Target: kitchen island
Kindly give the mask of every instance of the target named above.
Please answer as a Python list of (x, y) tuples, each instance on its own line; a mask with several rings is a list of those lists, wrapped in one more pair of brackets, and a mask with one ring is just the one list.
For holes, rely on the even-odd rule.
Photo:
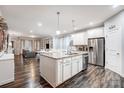
[(75, 75), (81, 71), (86, 69), (84, 65), (86, 65), (86, 63), (84, 63), (84, 59), (83, 55), (89, 54), (86, 52), (81, 52), (69, 54), (67, 54), (60, 52), (56, 53), (50, 52), (52, 53), (40, 53), (40, 73), (41, 77), (43, 77), (51, 86), (56, 87), (64, 82)]

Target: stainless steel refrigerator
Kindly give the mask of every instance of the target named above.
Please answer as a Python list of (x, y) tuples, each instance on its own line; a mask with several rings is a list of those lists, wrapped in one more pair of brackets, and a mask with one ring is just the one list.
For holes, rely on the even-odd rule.
[(89, 55), (88, 59), (88, 63), (96, 65), (103, 66), (104, 68), (105, 64), (105, 41), (104, 37), (99, 37), (101, 38), (89, 38), (88, 41), (88, 57)]

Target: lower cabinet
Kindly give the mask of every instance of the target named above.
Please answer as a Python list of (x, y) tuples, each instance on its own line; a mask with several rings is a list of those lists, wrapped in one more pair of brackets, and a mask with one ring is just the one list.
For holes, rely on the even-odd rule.
[(79, 67), (79, 63), (77, 57), (73, 57), (75, 58), (72, 58), (72, 64), (71, 62), (72, 66), (72, 74), (71, 72), (72, 76), (73, 76), (78, 73)]
[(62, 67), (63, 72), (62, 73), (63, 77), (63, 81), (64, 81), (70, 78), (71, 76), (71, 58), (66, 58), (68, 59), (64, 59), (63, 62), (63, 69)]
[(82, 63), (83, 61), (82, 56), (83, 55), (69, 58), (65, 58), (61, 60), (58, 60), (57, 63), (57, 85), (58, 85), (67, 80), (78, 73), (82, 70)]
[(72, 76), (73, 76), (79, 72), (82, 71), (82, 67), (83, 63), (82, 65), (83, 60), (82, 59), (82, 55), (80, 56), (72, 57)]
[(71, 57), (67, 58), (59, 59), (54, 59), (42, 56), (39, 58), (41, 58), (40, 63), (40, 75), (46, 80), (54, 87), (58, 86), (59, 85), (70, 78), (78, 73), (82, 70), (82, 63), (83, 59), (82, 61), (82, 56)]

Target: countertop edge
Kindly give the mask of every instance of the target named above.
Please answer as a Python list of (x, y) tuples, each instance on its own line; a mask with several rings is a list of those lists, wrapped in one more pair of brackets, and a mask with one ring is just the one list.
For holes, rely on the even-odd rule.
[(42, 54), (39, 55), (43, 56), (57, 60), (61, 59), (66, 58), (77, 56), (87, 54), (89, 53), (78, 53), (80, 54), (75, 54), (62, 57), (60, 57), (56, 58), (48, 55)]

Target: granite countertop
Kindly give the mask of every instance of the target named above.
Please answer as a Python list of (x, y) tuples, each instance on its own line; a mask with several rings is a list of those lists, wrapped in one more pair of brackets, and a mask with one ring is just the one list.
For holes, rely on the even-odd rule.
[(70, 54), (66, 54), (61, 52), (59, 53), (51, 53), (53, 52), (49, 53), (48, 52), (46, 53), (44, 52), (39, 54), (42, 56), (45, 56), (50, 58), (57, 59), (67, 58), (70, 57), (77, 56), (85, 54), (88, 54), (88, 52), (77, 52)]
[(0, 61), (3, 60), (9, 60), (14, 59), (14, 54), (4, 54), (0, 57)]

